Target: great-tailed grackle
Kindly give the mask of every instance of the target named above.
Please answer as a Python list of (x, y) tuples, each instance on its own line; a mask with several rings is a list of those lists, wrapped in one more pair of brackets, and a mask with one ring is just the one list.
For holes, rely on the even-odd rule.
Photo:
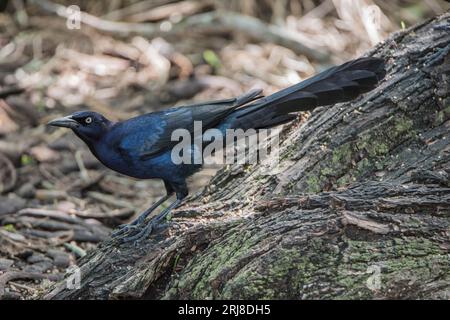
[[(253, 91), (236, 98), (208, 102), (187, 106), (176, 107), (162, 111), (145, 114), (122, 122), (111, 122), (100, 114), (89, 111), (76, 112), (69, 116), (51, 121), (48, 125), (71, 128), (77, 136), (85, 142), (93, 154), (106, 166), (122, 174), (141, 179), (159, 178), (163, 180), (167, 194), (129, 224), (123, 226), (112, 235), (127, 241), (132, 241), (145, 238), (160, 221), (188, 195), (186, 179), (199, 169), (202, 165), (185, 163), (175, 164), (171, 158), (171, 149), (177, 142), (171, 140), (172, 132), (179, 127), (192, 131), (193, 121), (202, 121), (203, 129), (217, 128), (223, 132), (227, 129), (260, 129), (274, 127), (291, 121), (296, 118), (295, 112), (311, 110), (318, 106), (327, 105), (350, 100), (372, 89), (385, 74), (383, 59), (370, 57), (357, 59), (329, 69), (311, 78), (266, 97), (262, 97), (260, 90)], [(173, 203), (145, 225), (145, 220), (148, 215), (170, 197), (174, 192), (177, 198)]]

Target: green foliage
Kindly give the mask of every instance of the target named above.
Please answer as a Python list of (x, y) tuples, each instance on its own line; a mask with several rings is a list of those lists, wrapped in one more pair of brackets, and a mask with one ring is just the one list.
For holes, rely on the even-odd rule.
[(15, 226), (11, 224), (7, 224), (3, 226), (3, 229), (9, 232), (15, 232), (17, 231), (15, 227), (13, 227)]
[(34, 163), (34, 159), (30, 156), (26, 154), (22, 154), (20, 160), (22, 166), (25, 166), (30, 165)]
[(208, 49), (203, 52), (203, 58), (209, 65), (215, 69), (216, 69), (220, 68), (221, 64), (220, 58), (219, 58), (215, 52), (209, 49)]

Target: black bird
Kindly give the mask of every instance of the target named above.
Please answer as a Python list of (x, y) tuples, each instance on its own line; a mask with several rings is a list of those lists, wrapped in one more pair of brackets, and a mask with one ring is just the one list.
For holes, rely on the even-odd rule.
[[(261, 97), (261, 90), (255, 90), (236, 98), (201, 103), (193, 105), (176, 107), (162, 111), (145, 114), (122, 122), (111, 122), (100, 114), (89, 111), (76, 112), (69, 116), (51, 121), (48, 125), (71, 128), (79, 138), (83, 140), (99, 161), (109, 168), (122, 174), (141, 179), (159, 178), (163, 180), (167, 194), (129, 224), (122, 227), (112, 235), (126, 241), (140, 240), (147, 237), (155, 226), (189, 194), (185, 179), (201, 168), (201, 165), (184, 163), (176, 164), (171, 160), (171, 150), (178, 141), (171, 141), (172, 132), (181, 127), (192, 132), (194, 121), (202, 121), (203, 131), (214, 127), (223, 132), (227, 129), (260, 129), (274, 127), (291, 121), (296, 118), (295, 112), (312, 110), (318, 106), (328, 105), (351, 100), (360, 94), (372, 90), (385, 75), (384, 62), (380, 58), (369, 57), (356, 59), (330, 69), (297, 84), (266, 97)], [(145, 224), (147, 216), (175, 193), (177, 199), (157, 216)]]

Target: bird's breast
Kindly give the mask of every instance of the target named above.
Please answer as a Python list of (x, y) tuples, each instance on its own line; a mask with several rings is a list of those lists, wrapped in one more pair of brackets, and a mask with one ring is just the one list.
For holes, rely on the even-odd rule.
[(159, 158), (151, 158), (144, 161), (141, 159), (138, 153), (134, 154), (123, 150), (119, 150), (106, 144), (100, 144), (93, 150), (91, 150), (100, 162), (107, 167), (112, 170), (125, 175), (140, 179), (163, 178), (160, 176), (166, 172), (163, 168), (164, 163), (167, 170), (167, 161), (163, 161)]

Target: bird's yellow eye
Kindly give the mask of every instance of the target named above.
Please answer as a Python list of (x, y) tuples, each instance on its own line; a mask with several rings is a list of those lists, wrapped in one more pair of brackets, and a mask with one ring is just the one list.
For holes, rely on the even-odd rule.
[(92, 123), (92, 117), (88, 117), (85, 119), (85, 123), (88, 124)]

